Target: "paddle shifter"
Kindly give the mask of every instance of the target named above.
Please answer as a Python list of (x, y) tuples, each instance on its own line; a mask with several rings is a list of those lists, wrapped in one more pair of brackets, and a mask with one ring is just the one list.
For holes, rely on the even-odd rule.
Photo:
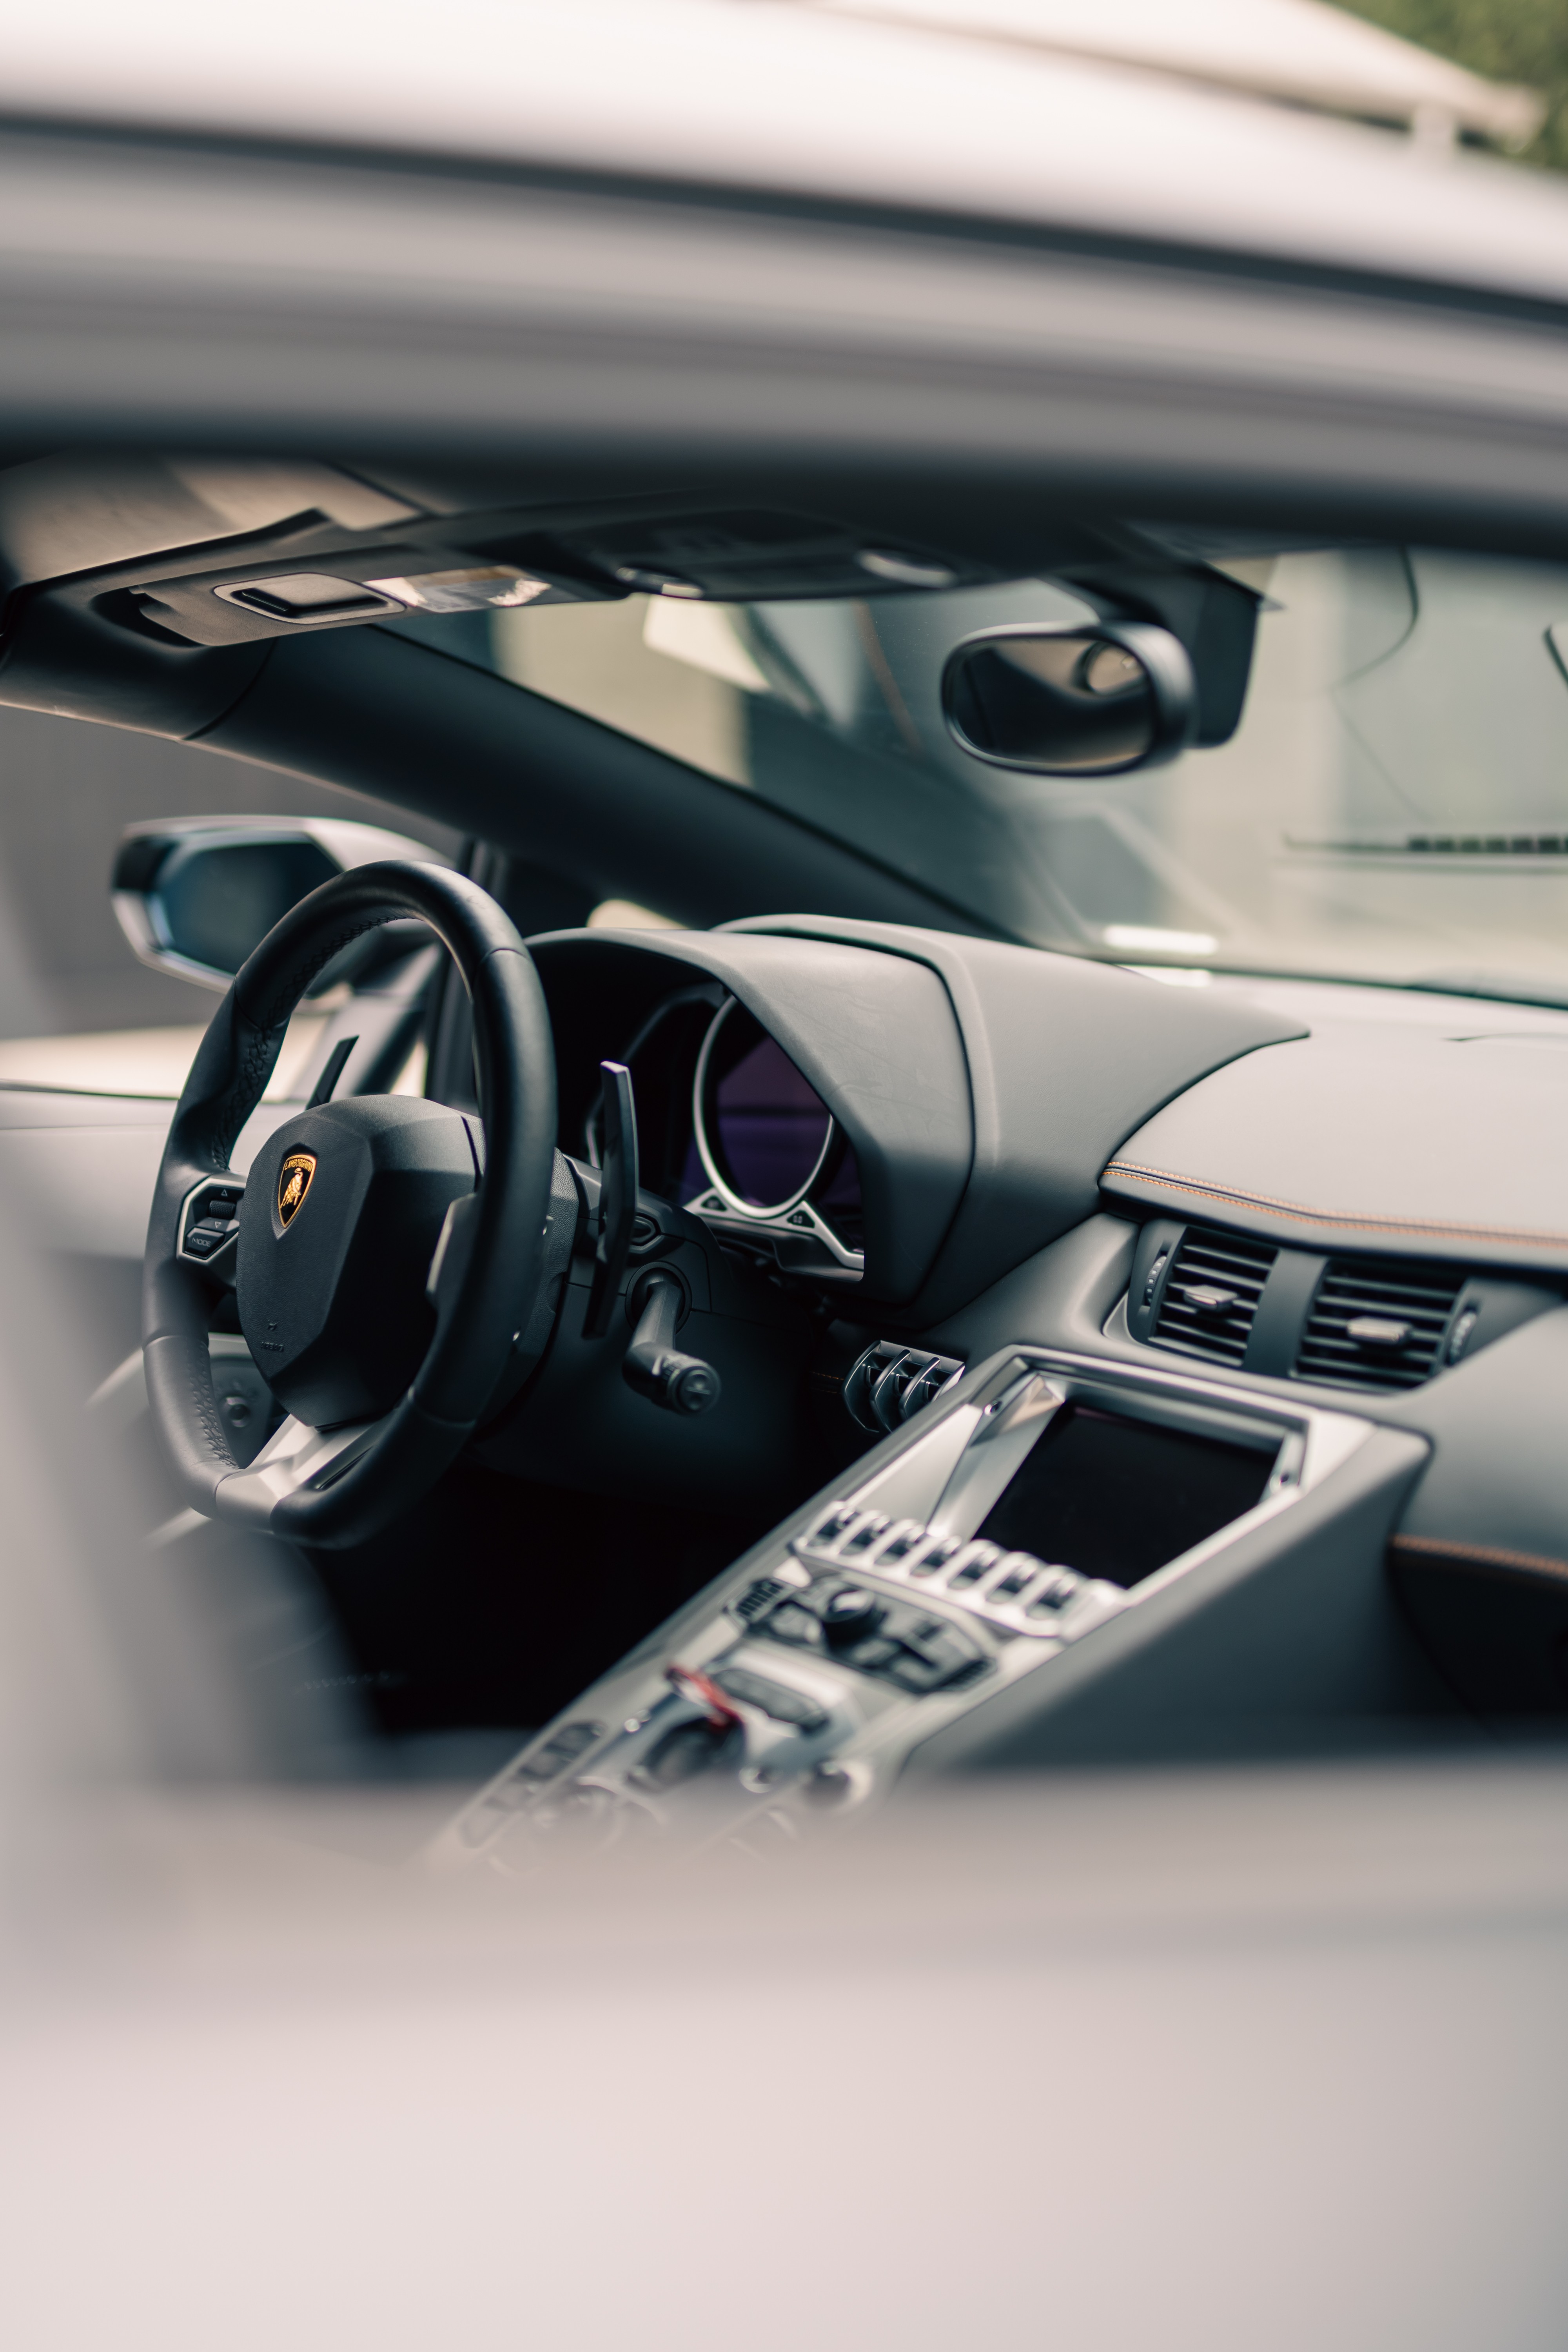
[(636, 1219), (639, 1173), (637, 1120), (631, 1075), (626, 1066), (606, 1061), (601, 1064), (601, 1109), (599, 1223), (590, 1297), (584, 1327), (588, 1336), (602, 1337), (609, 1331), (616, 1301), (628, 1261)]
[[(636, 1109), (630, 1072), (624, 1065), (602, 1063), (599, 1223), (593, 1281), (584, 1322), (585, 1333), (598, 1338), (608, 1333), (632, 1248), (637, 1214), (639, 1169)], [(628, 1385), (650, 1402), (684, 1416), (703, 1413), (719, 1402), (722, 1386), (717, 1370), (701, 1360), (678, 1351), (673, 1342), (687, 1301), (684, 1286), (676, 1275), (654, 1266), (637, 1277), (627, 1295), (628, 1310), (636, 1315), (636, 1328), (621, 1370)]]

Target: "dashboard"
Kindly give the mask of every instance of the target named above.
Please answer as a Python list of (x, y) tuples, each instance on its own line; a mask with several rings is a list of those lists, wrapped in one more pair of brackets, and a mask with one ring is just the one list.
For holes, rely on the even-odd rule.
[[(538, 1565), (570, 1617), (574, 1497), (637, 1515), (709, 1514), (693, 1570), (656, 1589), (696, 1595), (642, 1639), (649, 1610), (590, 1653), (570, 1703), (502, 1718), (541, 1727), (458, 1830), (465, 1852), (511, 1868), (558, 1805), (708, 1821), (716, 1803), (757, 1824), (874, 1800), (940, 1766), (1021, 1767), (1509, 1741), (1559, 1728), (1568, 1695), (1567, 1219), (1560, 1213), (1568, 1018), (1550, 1009), (1407, 991), (1239, 981), (1187, 987), (992, 941), (848, 921), (773, 921), (707, 932), (557, 932), (532, 940), (555, 1034), (560, 1113), (549, 1295), (519, 1340), (514, 1384), (473, 1446), (507, 1538), (521, 1477), (557, 1497), (561, 1531)], [(614, 1339), (584, 1335), (593, 1275), (600, 1062), (633, 1071), (643, 1186), (627, 1289), (656, 1262), (685, 1286), (679, 1343), (722, 1376), (721, 1406), (694, 1419), (653, 1410), (621, 1378), (630, 1311)], [(5, 1169), (69, 1243), (132, 1257), (163, 1121), (160, 1106), (6, 1095)], [(220, 1402), (238, 1398), (244, 1343), (219, 1338)]]
[[(530, 1869), (541, 1832), (572, 1818), (619, 1833), (629, 1818), (684, 1819), (765, 1841), (813, 1809), (864, 1803), (912, 1771), (1504, 1738), (1559, 1715), (1568, 1699), (1568, 1481), (1556, 1426), (1568, 1369), (1568, 1220), (1557, 1208), (1568, 1115), (1556, 1076), (1568, 1024), (1548, 1011), (1312, 985), (1170, 987), (1138, 974), (986, 941), (868, 924), (775, 920), (701, 934), (554, 934), (532, 943), (558, 1034), (563, 1151), (594, 1166), (598, 1062), (623, 1057), (634, 1077), (649, 1223), (764, 1275), (780, 1310), (759, 1357), (791, 1365), (773, 1402), (781, 1425), (802, 1381), (832, 1397), (828, 1475), (772, 1532), (534, 1738), (451, 1827), (449, 1851)], [(740, 1408), (730, 1424), (742, 1455), (755, 1416)]]

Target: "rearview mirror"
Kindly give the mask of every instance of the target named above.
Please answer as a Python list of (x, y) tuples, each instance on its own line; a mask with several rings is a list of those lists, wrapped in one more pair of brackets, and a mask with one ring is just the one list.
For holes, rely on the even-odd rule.
[(1066, 629), (1026, 625), (991, 628), (960, 643), (946, 661), (942, 686), (942, 708), (949, 728), (963, 749), (993, 764), (1035, 773), (1084, 778), (1113, 775), (1170, 762), (1192, 743), (1198, 718), (1195, 682), (1186, 650), (1173, 634), (1153, 624), (1110, 621)]
[[(219, 990), (226, 988), (246, 960), (278, 920), (305, 896), (342, 871), (381, 859), (404, 858), (443, 864), (448, 862), (422, 843), (354, 821), (209, 817), (152, 823), (132, 827), (122, 838), (111, 878), (111, 900), (122, 930), (140, 961), (181, 978)], [(398, 923), (355, 942), (321, 973), (309, 993), (318, 995), (390, 948), (405, 953), (425, 937), (423, 926)]]

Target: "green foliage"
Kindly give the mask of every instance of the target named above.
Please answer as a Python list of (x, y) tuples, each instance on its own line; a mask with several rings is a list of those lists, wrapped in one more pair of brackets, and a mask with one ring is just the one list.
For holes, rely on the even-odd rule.
[(1338, 0), (1350, 12), (1489, 79), (1530, 87), (1548, 100), (1549, 110), (1541, 133), (1526, 152), (1527, 161), (1557, 169), (1568, 169), (1568, 0)]

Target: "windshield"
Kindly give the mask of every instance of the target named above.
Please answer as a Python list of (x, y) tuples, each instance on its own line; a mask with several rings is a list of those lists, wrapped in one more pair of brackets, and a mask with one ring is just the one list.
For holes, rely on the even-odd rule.
[(795, 814), (922, 886), (963, 914), (1026, 941), (1126, 962), (1366, 979), (1560, 998), (1568, 992), (1568, 572), (1553, 565), (1363, 547), (1289, 552), (1220, 566), (1261, 600), (1243, 719), (1231, 741), (1142, 775), (1083, 782), (1020, 776), (983, 763), (952, 740), (938, 705), (943, 656), (969, 631), (1007, 620), (1073, 623), (1094, 616), (1068, 587), (1045, 582), (869, 600), (721, 606), (652, 597), (500, 612), (468, 622), (409, 624), (535, 692), (565, 703)]

